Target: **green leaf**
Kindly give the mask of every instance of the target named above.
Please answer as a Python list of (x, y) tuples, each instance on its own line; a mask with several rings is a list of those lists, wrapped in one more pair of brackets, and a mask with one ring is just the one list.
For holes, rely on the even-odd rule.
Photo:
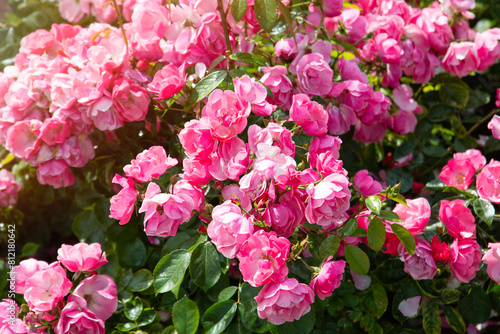
[(343, 237), (350, 236), (353, 234), (357, 227), (357, 220), (355, 219), (350, 219), (342, 229), (340, 230), (341, 234)]
[(190, 269), (189, 267), (191, 278), (195, 284), (202, 288), (205, 291), (212, 287), (219, 279), (221, 273), (221, 269), (219, 259), (219, 253), (212, 242), (207, 242), (197, 246), (192, 253), (190, 264)]
[(476, 89), (477, 90), (474, 90), (470, 91), (469, 99), (467, 104), (466, 109), (476, 109), (480, 107), (489, 103), (490, 101), (491, 96), (488, 92), (484, 92)]
[(381, 210), (382, 204), (380, 197), (374, 195), (372, 196), (367, 197), (365, 203), (367, 207), (370, 211), (375, 213), (375, 214), (379, 215)]
[(221, 291), (218, 296), (218, 301), (222, 301), (231, 299), (232, 297), (238, 289), (236, 286), (229, 286)]
[(368, 257), (365, 252), (358, 247), (350, 244), (345, 246), (345, 257), (349, 265), (354, 272), (360, 275), (367, 275), (370, 267), (370, 262)]
[(495, 209), (492, 203), (484, 199), (479, 198), (475, 200), (474, 199), (473, 206), (474, 210), (477, 215), (485, 222), (487, 223), (489, 227), (491, 227), (495, 213)]
[(441, 294), (440, 299), (443, 303), (448, 304), (453, 303), (459, 300), (459, 299), (462, 295), (461, 291), (449, 289), (444, 289)]
[(235, 314), (237, 309), (237, 303), (233, 300), (228, 300), (224, 301), (218, 302), (210, 307), (204, 314), (202, 322), (205, 333), (210, 334), (219, 334), (227, 328), (231, 322)]
[(72, 229), (75, 235), (82, 241), (83, 241), (92, 235), (97, 222), (97, 219), (93, 211), (85, 210), (78, 214), (74, 219), (72, 225)]
[(230, 59), (241, 62), (247, 64), (261, 66), (266, 66), (266, 63), (257, 56), (256, 55), (244, 52), (239, 52), (241, 53), (236, 53), (229, 55)]
[(28, 242), (22, 247), (21, 252), (21, 256), (24, 257), (30, 257), (34, 255), (37, 251), (40, 246), (41, 245), (32, 242)]
[(157, 312), (152, 308), (148, 308), (144, 310), (137, 321), (140, 327), (149, 325), (150, 324), (155, 320)]
[(198, 102), (209, 95), (227, 76), (227, 72), (222, 70), (217, 70), (202, 79), (194, 88), (188, 101), (188, 104), (193, 104)]
[(416, 243), (414, 237), (406, 228), (399, 224), (395, 223), (391, 224), (391, 228), (398, 238), (402, 243), (411, 256), (414, 252), (415, 251)]
[(467, 324), (478, 324), (486, 322), (489, 318), (491, 310), (491, 303), (489, 298), (485, 291), (481, 287), (473, 287), (469, 295), (462, 299), (458, 303), (458, 310)]
[(139, 267), (143, 266), (146, 262), (147, 258), (147, 252), (146, 247), (141, 239), (136, 237), (130, 241), (119, 243), (117, 245), (117, 249), (118, 259), (121, 266), (128, 267)]
[(271, 324), (270, 327), (272, 333), (285, 334), (307, 334), (311, 332), (314, 327), (315, 321), (315, 315), (312, 310), (305, 314), (299, 319), (292, 322), (286, 322), (283, 324), (278, 326)]
[(295, 34), (293, 24), (293, 20), (290, 13), (289, 9), (283, 4), (281, 0), (276, 0), (276, 2), (283, 17), (287, 25), (289, 30), (293, 35), (293, 36), (295, 40)]
[(454, 115), (457, 111), (455, 109), (445, 104), (438, 104), (430, 107), (428, 116), (430, 121), (435, 122), (442, 122), (450, 118), (450, 116)]
[(127, 318), (132, 321), (134, 321), (138, 319), (141, 314), (143, 310), (143, 304), (141, 298), (137, 297), (132, 301), (132, 300), (126, 302), (124, 306), (124, 313)]
[(185, 295), (182, 299), (175, 303), (172, 310), (172, 318), (176, 331), (180, 334), (193, 334), (197, 331), (199, 323), (200, 316), (198, 308), (195, 302), (187, 298)]
[(446, 149), (440, 146), (427, 146), (422, 148), (422, 152), (426, 155), (430, 156), (431, 157), (437, 157), (437, 158), (445, 156), (448, 153)]
[(439, 91), (439, 94), (443, 102), (452, 107), (465, 109), (469, 100), (470, 89), (468, 85), (460, 79), (454, 78), (453, 82), (447, 82), (442, 85)]
[(448, 324), (458, 333), (465, 333), (465, 329), (466, 329), (465, 323), (462, 317), (458, 311), (451, 307), (447, 305), (446, 305), (444, 309), (445, 317)]
[(384, 314), (388, 306), (388, 298), (385, 289), (383, 285), (377, 282), (372, 282), (371, 287), (362, 294), (360, 304), (362, 309), (367, 313), (372, 315), (378, 319)]
[(189, 265), (191, 254), (186, 250), (180, 249), (182, 250), (177, 250), (163, 257), (157, 264), (154, 270), (153, 276), (154, 278), (154, 286), (157, 293), (164, 293), (172, 290), (181, 285), (185, 272)]
[(331, 39), (334, 43), (339, 45), (347, 51), (348, 51), (354, 54), (358, 57), (361, 58), (361, 57), (356, 47), (352, 44), (343, 40), (333, 37), (331, 37)]
[(386, 232), (384, 223), (379, 219), (375, 217), (370, 222), (367, 229), (367, 237), (368, 243), (371, 249), (377, 252), (381, 249), (385, 241), (386, 236)]
[(395, 212), (386, 210), (382, 210), (378, 216), (385, 220), (395, 222), (403, 222), (403, 221)]
[(394, 153), (394, 159), (398, 159), (404, 157), (405, 157), (414, 152), (416, 145), (417, 144), (413, 141), (406, 141), (401, 144), (401, 145), (397, 147)]
[(231, 3), (231, 13), (235, 21), (235, 22), (239, 22), (245, 15), (247, 11), (247, 0), (233, 0)]
[(426, 334), (437, 334), (441, 333), (441, 318), (439, 312), (439, 308), (438, 304), (432, 301), (425, 305), (423, 313), (423, 327)]
[(319, 249), (319, 255), (322, 259), (326, 259), (329, 256), (334, 256), (338, 250), (340, 245), (340, 237), (337, 235), (330, 235), (320, 244)]
[(143, 291), (147, 289), (153, 284), (153, 280), (152, 273), (148, 270), (143, 268), (134, 273), (134, 274), (131, 280), (128, 285), (128, 287), (131, 291), (138, 292)]
[(116, 326), (116, 327), (119, 331), (124, 332), (128, 332), (138, 327), (137, 326), (135, 323), (121, 323)]
[(268, 33), (270, 32), (277, 22), (278, 16), (278, 12), (277, 7), (276, 0), (255, 0), (254, 5), (254, 9), (257, 21), (262, 28)]

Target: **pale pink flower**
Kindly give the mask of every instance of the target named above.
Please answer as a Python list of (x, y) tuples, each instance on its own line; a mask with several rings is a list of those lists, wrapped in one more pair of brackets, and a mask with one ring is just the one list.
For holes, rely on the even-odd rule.
[(288, 273), (288, 269), (286, 262), (291, 245), (288, 239), (281, 237), (277, 237), (275, 232), (266, 232), (260, 229), (247, 239), (241, 246), (237, 255), (240, 262), (239, 268), (244, 280), (255, 287), (274, 282), (283, 282)]
[(118, 304), (117, 297), (117, 288), (112, 278), (106, 275), (94, 275), (82, 281), (68, 298), (68, 302), (76, 302), (82, 310), (87, 310), (93, 313), (98, 318), (104, 321), (108, 319), (113, 314), (116, 309)]
[(22, 38), (20, 43), (20, 47), (19, 52), (30, 54), (34, 54), (41, 55), (45, 52), (51, 49), (56, 43), (54, 35), (48, 31), (43, 29), (39, 29)]
[(118, 194), (111, 197), (110, 202), (110, 217), (115, 219), (120, 220), (120, 225), (126, 224), (130, 219), (134, 210), (134, 205), (136, 201), (138, 192), (135, 188), (134, 179), (132, 178), (125, 178), (117, 174), (113, 178), (112, 182), (120, 185), (123, 187)]
[(469, 149), (464, 152), (461, 152), (453, 154), (453, 159), (458, 160), (468, 160), (474, 168), (476, 172), (482, 169), (486, 164), (486, 159), (479, 150), (475, 149)]
[(267, 101), (280, 107), (282, 107), (287, 110), (289, 109), (292, 101), (292, 97), (293, 85), (290, 79), (286, 76), (288, 71), (286, 67), (282, 66), (276, 66), (272, 67), (264, 67), (262, 70), (264, 74), (261, 78), (261, 83), (265, 85), (270, 89), (273, 94), (274, 98), (268, 97)]
[(204, 185), (209, 183), (213, 178), (209, 171), (209, 167), (211, 162), (211, 160), (206, 161), (193, 158), (183, 159), (183, 174), (180, 174), (181, 177), (187, 180), (191, 181), (200, 185)]
[[(427, 224), (430, 218), (431, 214), (431, 208), (428, 201), (422, 197), (415, 199), (411, 199), (405, 200), (408, 206), (398, 203), (394, 208), (393, 212), (397, 214), (403, 221), (402, 223), (398, 223), (405, 227), (408, 231), (414, 235), (416, 235), (422, 232)], [(390, 226), (385, 227), (390, 229)]]
[(240, 187), (239, 185), (235, 184), (229, 184), (222, 189), (221, 193), (225, 201), (230, 200), (234, 203), (238, 203), (245, 211), (249, 212), (252, 208), (252, 203), (250, 198), (246, 194)]
[(418, 121), (414, 113), (402, 110), (400, 110), (395, 114), (391, 115), (389, 119), (389, 127), (397, 134), (404, 134), (413, 133)]
[(247, 74), (241, 77), (237, 77), (233, 79), (234, 87), (236, 93), (241, 99), (246, 101), (252, 105), (252, 111), (256, 114), (260, 116), (270, 116), (274, 109), (269, 103), (265, 101), (267, 97), (267, 91), (265, 87), (260, 83), (255, 81), (255, 78), (250, 78)]
[(369, 174), (368, 170), (361, 170), (355, 174), (353, 181), (353, 186), (362, 196), (366, 197), (377, 194), (382, 191), (382, 186), (380, 182), (376, 180), (371, 176)]
[(59, 10), (61, 17), (68, 21), (72, 23), (76, 23), (80, 21), (86, 14), (89, 15), (90, 13), (90, 0), (81, 0), (83, 1), (75, 0), (61, 0), (59, 3)]
[(39, 138), (49, 145), (61, 144), (71, 135), (71, 131), (69, 127), (65, 121), (60, 120), (52, 118), (47, 118), (43, 123), (40, 128)]
[(189, 203), (188, 209), (191, 211), (202, 211), (204, 208), (204, 201), (205, 197), (203, 189), (196, 184), (192, 182), (185, 180), (180, 180), (170, 187), (170, 191), (173, 195), (177, 195), (186, 201), (186, 204)]
[(445, 167), (444, 166), (439, 176), (440, 180), (444, 182), (448, 186), (452, 186), (462, 190), (467, 190), (472, 182), (475, 172), (474, 166), (470, 162), (469, 160), (462, 160), (450, 159)]
[(211, 164), (209, 168), (210, 174), (216, 179), (222, 181), (228, 179), (235, 180), (239, 180), (239, 176), (245, 173), (248, 169), (249, 157), (249, 152), (248, 145), (241, 139), (236, 136), (231, 139), (220, 143), (216, 152), (214, 152), (211, 158)]
[(305, 133), (312, 136), (325, 135), (327, 132), (328, 114), (324, 108), (319, 103), (310, 100), (308, 96), (304, 94), (298, 94), (293, 96), (293, 101), (290, 110), (290, 116), (297, 124), (301, 126)]
[(17, 182), (13, 174), (9, 171), (5, 169), (0, 169), (0, 206), (7, 207), (15, 204), (17, 200), (18, 196), (18, 192), (20, 191), (21, 187)]
[(125, 122), (131, 122), (144, 120), (148, 112), (150, 100), (147, 91), (142, 87), (131, 80), (126, 78), (122, 78), (114, 82), (112, 94), (113, 103), (120, 119)]
[(488, 130), (489, 128), (492, 132), (493, 137), (500, 139), (500, 116), (496, 115), (495, 114), (488, 124)]
[(208, 226), (207, 233), (217, 247), (218, 251), (228, 258), (233, 258), (237, 255), (242, 244), (252, 235), (254, 230), (253, 219), (249, 219), (243, 216), (239, 207), (230, 201), (226, 200), (224, 203), (215, 207), (212, 212), (212, 221)]
[(457, 280), (462, 283), (468, 283), (475, 277), (476, 273), (479, 269), (479, 265), (481, 261), (482, 255), (481, 249), (476, 240), (470, 238), (468, 239), (454, 239), (454, 240), (450, 248), (450, 257), (449, 262), (451, 271)]
[(26, 289), (26, 283), (29, 278), (35, 273), (43, 269), (48, 267), (48, 264), (44, 261), (39, 261), (35, 259), (31, 258), (26, 260), (21, 261), (19, 265), (14, 267), (15, 268), (11, 271), (15, 273), (15, 292), (19, 294), (24, 294)]
[(263, 319), (267, 319), (273, 324), (278, 325), (300, 319), (304, 315), (310, 311), (311, 305), (314, 301), (314, 291), (308, 286), (299, 282), (293, 278), (286, 278), (282, 283), (273, 282), (266, 285), (264, 287), (255, 298), (258, 305), (257, 310), (259, 317)]
[(356, 274), (351, 268), (350, 271), (354, 284), (356, 288), (357, 289), (361, 291), (366, 290), (371, 285), (371, 281), (372, 281), (371, 277), (367, 275), (362, 275)]
[(494, 28), (483, 31), (476, 33), (474, 40), (475, 47), (477, 51), (478, 56), (480, 60), (480, 65), (478, 66), (478, 70), (483, 71), (495, 63), (500, 57), (500, 28)]
[(475, 71), (480, 65), (480, 59), (477, 52), (474, 42), (452, 42), (450, 45), (446, 54), (442, 60), (442, 65), (444, 69), (453, 75), (460, 77), (466, 76)]
[(500, 243), (488, 243), (488, 250), (483, 256), (482, 260), (487, 266), (487, 272), (490, 278), (494, 281), (500, 284)]
[(0, 303), (0, 333), (5, 334), (23, 334), (27, 333), (27, 327), (23, 321), (24, 320), (16, 317), (19, 312), (19, 308), (17, 304), (14, 300), (10, 299), (4, 299)]
[(106, 258), (105, 252), (103, 252), (99, 243), (94, 243), (90, 244), (84, 243), (80, 243), (73, 245), (69, 245), (63, 244), (58, 250), (58, 255), (57, 259), (70, 271), (74, 272), (81, 271), (94, 271), (108, 262)]
[(60, 319), (56, 328), (56, 333), (60, 334), (65, 333), (87, 333), (104, 334), (105, 332), (103, 320), (96, 317), (92, 312), (85, 309), (80, 309), (79, 305), (75, 302), (68, 302), (61, 312)]
[(472, 238), (476, 237), (476, 229), (475, 220), (470, 209), (465, 206), (465, 200), (457, 199), (452, 201), (442, 200), (440, 201), (439, 218), (445, 225), (450, 236), (461, 239)]
[(411, 318), (417, 315), (420, 305), (421, 300), (421, 296), (416, 296), (404, 300), (400, 302), (398, 306), (398, 310), (406, 317)]
[(132, 164), (126, 165), (123, 169), (127, 177), (131, 177), (140, 182), (149, 182), (155, 177), (159, 177), (168, 169), (178, 164), (177, 159), (167, 156), (164, 148), (160, 146), (152, 146), (152, 147), (138, 154), (136, 158), (131, 161)]
[(437, 271), (437, 267), (432, 255), (432, 249), (430, 244), (424, 239), (420, 237), (415, 237), (416, 245), (414, 254), (410, 255), (402, 243), (398, 247), (398, 251), (400, 258), (404, 263), (404, 271), (410, 275), (415, 280), (432, 279)]
[(345, 269), (346, 262), (343, 260), (334, 261), (330, 261), (333, 256), (329, 256), (322, 265), (321, 269), (317, 276), (312, 280), (309, 285), (320, 299), (323, 300), (327, 297), (331, 296), (334, 290), (339, 287), (343, 278), (343, 274)]
[(21, 159), (28, 159), (34, 156), (39, 148), (41, 141), (38, 137), (40, 130), (39, 130), (43, 123), (34, 119), (18, 122), (16, 123), (9, 128), (7, 132), (6, 144), (6, 148), (16, 156)]
[(296, 68), (298, 88), (300, 92), (309, 95), (315, 95), (320, 96), (328, 94), (332, 87), (333, 81), (333, 71), (320, 53), (312, 53), (303, 56), (298, 63)]
[(476, 181), (476, 186), (479, 197), (487, 200), (494, 203), (500, 203), (500, 162), (495, 160), (491, 160), (489, 164), (486, 165), (478, 175)]
[(75, 181), (74, 177), (67, 163), (63, 160), (50, 160), (40, 165), (37, 170), (37, 177), (38, 181), (42, 184), (47, 184), (53, 186), (54, 188), (67, 187), (71, 186)]
[(294, 158), (295, 152), (295, 144), (292, 139), (292, 135), (291, 131), (280, 125), (271, 121), (264, 130), (259, 126), (255, 124), (250, 125), (248, 132), (248, 141), (250, 149), (252, 152), (256, 153), (258, 144), (265, 143), (271, 146), (275, 146), (280, 148), (281, 152), (279, 152)]
[(186, 77), (185, 70), (185, 65), (177, 66), (173, 64), (169, 64), (164, 66), (160, 71), (156, 72), (152, 82), (148, 86), (148, 91), (158, 96), (153, 99), (158, 100), (162, 100), (167, 99), (173, 96), (181, 91), (185, 84)]

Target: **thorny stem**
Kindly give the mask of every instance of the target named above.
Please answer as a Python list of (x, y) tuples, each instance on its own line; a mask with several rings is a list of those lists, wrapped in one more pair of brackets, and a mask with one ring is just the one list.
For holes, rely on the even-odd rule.
[(122, 19), (122, 15), (117, 3), (116, 0), (112, 0), (113, 5), (115, 10), (117, 14), (118, 23), (121, 29), (124, 41), (126, 46), (127, 52), (128, 53), (129, 48), (128, 41), (124, 27)]

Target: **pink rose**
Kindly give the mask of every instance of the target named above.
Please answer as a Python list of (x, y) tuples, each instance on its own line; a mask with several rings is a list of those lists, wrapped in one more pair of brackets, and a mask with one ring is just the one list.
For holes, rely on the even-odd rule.
[(45, 52), (50, 50), (56, 43), (55, 36), (51, 33), (43, 29), (39, 29), (31, 33), (23, 38), (20, 43), (20, 47), (19, 52), (30, 54), (42, 55)]
[(371, 284), (372, 280), (370, 276), (366, 275), (362, 275), (356, 274), (351, 268), (350, 271), (356, 290), (357, 289), (361, 291), (368, 289)]
[(124, 166), (123, 170), (128, 177), (131, 177), (140, 182), (149, 182), (155, 177), (159, 177), (168, 169), (178, 164), (177, 159), (167, 156), (164, 148), (160, 146), (152, 146), (152, 147), (138, 154), (136, 158), (131, 161), (131, 164)]
[(255, 298), (258, 305), (257, 310), (259, 317), (263, 319), (267, 319), (273, 324), (278, 325), (300, 319), (304, 315), (310, 311), (311, 305), (314, 301), (314, 291), (308, 286), (299, 282), (293, 278), (286, 278), (283, 282), (279, 283), (273, 282), (266, 285), (264, 287)]
[(477, 51), (478, 56), (480, 60), (480, 64), (477, 69), (481, 71), (487, 70), (490, 66), (494, 64), (499, 57), (500, 59), (500, 28), (493, 28), (484, 31), (476, 33), (474, 40), (475, 47)]
[(74, 177), (67, 163), (63, 160), (50, 160), (40, 165), (37, 170), (37, 177), (38, 181), (42, 184), (47, 184), (53, 186), (54, 188), (67, 187), (71, 186), (75, 181)]
[(404, 134), (413, 133), (418, 121), (414, 113), (402, 110), (400, 110), (395, 114), (391, 115), (389, 119), (389, 127), (397, 134)]
[(219, 144), (217, 152), (213, 152), (211, 164), (209, 168), (210, 174), (216, 179), (222, 181), (227, 179), (234, 180), (239, 180), (239, 176), (245, 173), (248, 169), (249, 157), (249, 152), (248, 145), (244, 141), (237, 137), (233, 137), (232, 139)]
[(23, 334), (27, 333), (27, 327), (21, 318), (16, 318), (19, 312), (19, 308), (17, 304), (14, 300), (10, 299), (5, 299), (0, 302), (0, 333), (5, 334)]
[(202, 111), (202, 116), (207, 118), (210, 125), (212, 136), (216, 139), (223, 141), (226, 141), (243, 132), (247, 124), (247, 119), (251, 111), (249, 103), (244, 100), (240, 100), (237, 94), (232, 91), (216, 89), (211, 94), (208, 99), (208, 101)]
[(13, 174), (9, 171), (5, 169), (0, 169), (0, 206), (8, 207), (15, 204), (17, 200), (18, 193), (22, 187), (17, 183), (15, 178)]
[(79, 305), (75, 302), (68, 302), (61, 312), (60, 319), (57, 325), (56, 330), (57, 333), (87, 333), (104, 334), (105, 332), (103, 320), (98, 318), (91, 312), (85, 309), (80, 310)]
[(333, 258), (330, 255), (325, 261), (322, 266), (320, 271), (316, 277), (311, 281), (309, 286), (313, 289), (317, 296), (322, 300), (332, 295), (333, 291), (340, 286), (345, 268), (346, 262), (343, 260), (333, 261), (329, 261)]
[(404, 263), (404, 271), (410, 275), (415, 280), (432, 279), (437, 271), (437, 267), (432, 255), (432, 249), (430, 244), (424, 239), (420, 237), (415, 237), (416, 247), (413, 255), (410, 255), (402, 243), (398, 247), (398, 251), (400, 258)]
[(353, 110), (348, 106), (342, 103), (339, 107), (329, 104), (327, 108), (327, 112), (329, 116), (328, 127), (328, 133), (335, 135), (341, 135), (346, 133), (349, 131), (351, 126), (355, 124), (357, 119), (356, 115)]
[(293, 196), (291, 192), (288, 192), (281, 196), (280, 195), (279, 203), (272, 203), (268, 205), (262, 216), (265, 222), (273, 228), (277, 235), (287, 238), (293, 234), (298, 225), (303, 224), (304, 220), (304, 214), (305, 208), (303, 203), (297, 196)]
[(452, 201), (442, 200), (441, 199), (439, 213), (439, 219), (443, 222), (447, 229), (451, 237), (462, 239), (471, 238), (475, 238), (476, 234), (476, 230), (475, 219), (470, 209), (465, 206), (465, 200), (457, 199)]
[(194, 119), (186, 123), (185, 124), (183, 129), (178, 133), (179, 140), (185, 152), (189, 157), (196, 158), (200, 160), (209, 160), (209, 156), (217, 149), (218, 142), (212, 137), (209, 123), (207, 118), (201, 118), (200, 120)]
[(173, 64), (168, 64), (163, 67), (160, 71), (156, 72), (152, 82), (148, 86), (149, 92), (159, 96), (153, 98), (156, 100), (162, 100), (167, 99), (171, 97), (180, 92), (185, 84), (186, 77), (185, 72), (185, 65), (177, 66)]
[(68, 298), (68, 302), (76, 302), (82, 310), (86, 310), (91, 312), (99, 319), (105, 321), (112, 315), (117, 308), (118, 303), (117, 298), (117, 288), (112, 278), (106, 275), (94, 275), (82, 281)]
[(181, 177), (189, 181), (191, 181), (200, 185), (204, 185), (209, 183), (213, 178), (209, 171), (209, 167), (211, 162), (211, 160), (206, 161), (200, 160), (193, 158), (183, 159), (183, 174), (180, 174)]
[(21, 261), (19, 265), (14, 267), (13, 272), (15, 272), (16, 277), (15, 284), (15, 292), (19, 294), (24, 294), (26, 289), (26, 283), (29, 278), (35, 273), (43, 269), (48, 267), (48, 264), (44, 261), (39, 261), (33, 258)]
[(333, 81), (333, 71), (320, 53), (312, 53), (303, 56), (298, 63), (296, 68), (298, 88), (300, 92), (309, 95), (313, 95), (320, 96), (328, 94), (332, 87)]
[(294, 158), (295, 152), (295, 144), (292, 139), (292, 135), (291, 131), (282, 126), (277, 123), (271, 122), (263, 129), (259, 126), (255, 124), (250, 125), (248, 132), (248, 139), (250, 150), (255, 153), (257, 152), (257, 146), (261, 143), (265, 143), (271, 146), (275, 146), (280, 148), (281, 152), (279, 152)]
[(491, 202), (499, 204), (500, 202), (500, 162), (495, 160), (491, 160), (489, 164), (486, 165), (478, 175), (476, 181), (476, 186), (478, 194), (480, 198), (485, 199)]
[(450, 257), (449, 262), (451, 271), (457, 280), (463, 283), (468, 283), (475, 277), (476, 273), (479, 269), (479, 265), (482, 257), (482, 253), (479, 244), (473, 239), (454, 239), (454, 240), (450, 248)]
[(112, 182), (120, 185), (123, 187), (118, 194), (114, 195), (110, 200), (110, 213), (109, 217), (115, 219), (120, 220), (119, 224), (122, 225), (128, 223), (134, 211), (134, 205), (136, 201), (138, 192), (135, 188), (134, 179), (132, 178), (125, 178), (117, 174), (116, 174), (112, 181)]
[(452, 42), (450, 45), (446, 54), (442, 60), (442, 67), (451, 74), (459, 77), (463, 77), (468, 75), (476, 70), (480, 65), (480, 59), (477, 52), (474, 42)]
[(239, 185), (235, 184), (229, 184), (222, 189), (221, 193), (225, 201), (229, 200), (236, 204), (237, 202), (245, 211), (249, 212), (252, 208), (252, 203), (250, 198), (246, 196), (245, 192), (243, 192)]
[(474, 168), (476, 172), (480, 170), (484, 167), (486, 163), (486, 159), (479, 150), (475, 149), (469, 149), (464, 152), (458, 153), (453, 154), (453, 159), (458, 160), (467, 160)]
[(361, 170), (355, 174), (353, 181), (353, 186), (362, 196), (366, 197), (377, 194), (382, 191), (382, 185), (376, 180), (371, 176), (369, 174), (368, 170)]
[(267, 100), (271, 103), (284, 108), (285, 110), (289, 110), (292, 101), (292, 97), (293, 85), (291, 81), (287, 76), (287, 68), (283, 66), (276, 66), (272, 67), (264, 67), (262, 70), (264, 74), (261, 78), (261, 82), (269, 88), (273, 94), (274, 98), (268, 97)]
[(490, 278), (494, 281), (500, 284), (500, 243), (488, 243), (488, 250), (483, 256), (482, 260), (487, 266), (487, 272)]
[(328, 115), (324, 108), (318, 103), (310, 100), (308, 96), (304, 94), (298, 94), (293, 96), (293, 101), (290, 110), (290, 116), (297, 124), (301, 126), (306, 134), (313, 136), (325, 135), (327, 133)]
[(344, 213), (349, 209), (351, 194), (348, 187), (349, 183), (348, 179), (343, 174), (332, 174), (329, 175), (316, 185), (312, 184), (308, 186), (307, 191), (309, 197), (306, 208), (305, 215), (309, 223), (323, 226), (327, 226), (332, 223), (333, 220), (343, 217)]
[(440, 261), (444, 263), (447, 263), (449, 259), (450, 255), (450, 249), (447, 243), (445, 242), (440, 242), (437, 236), (438, 235), (434, 235), (432, 241), (431, 240), (432, 255), (435, 261)]
[(462, 190), (467, 190), (472, 182), (475, 174), (475, 170), (473, 165), (467, 160), (462, 160), (450, 159), (445, 167), (444, 166), (439, 176), (440, 180), (444, 182), (448, 186), (452, 186)]
[(281, 237), (277, 237), (275, 232), (266, 232), (260, 229), (247, 239), (241, 246), (237, 255), (240, 262), (239, 268), (244, 280), (255, 287), (274, 282), (283, 282), (288, 273), (288, 269), (286, 262), (290, 249), (291, 244), (288, 239)]
[(212, 221), (208, 226), (207, 233), (217, 247), (218, 251), (228, 258), (233, 258), (237, 255), (242, 244), (252, 235), (254, 230), (253, 219), (248, 219), (241, 214), (241, 209), (230, 201), (226, 200), (224, 203), (215, 207), (212, 212)]
[(255, 78), (250, 78), (247, 74), (241, 77), (237, 77), (233, 79), (234, 87), (236, 93), (241, 99), (246, 101), (252, 105), (252, 110), (256, 115), (263, 116), (270, 116), (275, 109), (272, 105), (265, 101), (267, 97), (267, 91), (265, 87), (259, 82), (255, 82)]
[(90, 0), (85, 0), (81, 1), (75, 0), (61, 0), (59, 3), (59, 10), (61, 17), (68, 21), (72, 23), (77, 23), (83, 18), (85, 14), (90, 15)]
[[(500, 139), (500, 116), (496, 115), (495, 114), (488, 124), (488, 130), (489, 128), (492, 132), (493, 137)], [(495, 102), (498, 103), (498, 102), (499, 101)]]
[(61, 144), (71, 135), (71, 131), (69, 127), (65, 121), (59, 120), (52, 118), (47, 118), (43, 123), (40, 128), (39, 138), (49, 145)]
[(114, 82), (112, 94), (113, 103), (120, 119), (124, 122), (131, 122), (144, 120), (148, 112), (150, 101), (147, 90), (140, 86), (130, 79), (122, 78)]
[(177, 195), (186, 201), (186, 203), (189, 203), (189, 207), (190, 211), (200, 211), (204, 210), (204, 201), (205, 197), (204, 192), (199, 186), (192, 182), (185, 180), (180, 180), (170, 187), (170, 191), (173, 195)]
[(52, 310), (56, 303), (64, 298), (69, 292), (72, 286), (71, 281), (66, 276), (66, 272), (59, 264), (59, 262), (54, 262), (49, 266), (34, 273), (25, 283), (25, 288), (24, 297), (32, 311), (39, 312), (46, 312)]
[(430, 206), (428, 202), (425, 198), (421, 197), (421, 198), (406, 200), (407, 206), (397, 203), (393, 211), (395, 213), (404, 221), (400, 224), (405, 227), (408, 231), (414, 235), (416, 235), (422, 232), (427, 224), (430, 218), (431, 214), (431, 210)]
[(79, 243), (74, 245), (68, 245), (64, 244), (59, 248), (57, 260), (69, 270), (73, 272), (82, 271), (94, 271), (108, 262), (106, 258), (105, 252), (103, 252), (99, 243), (94, 243), (90, 244), (84, 243)]
[(6, 144), (6, 148), (16, 156), (21, 159), (28, 159), (34, 156), (39, 148), (42, 141), (38, 137), (40, 132), (39, 130), (42, 125), (40, 121), (34, 119), (15, 123), (15, 124), (10, 127), (7, 132)]
[(322, 10), (326, 17), (334, 17), (340, 15), (343, 9), (344, 9), (342, 0), (325, 0), (327, 1), (322, 1)]
[(334, 159), (339, 159), (339, 152), (342, 141), (339, 137), (330, 136), (328, 135), (323, 136), (319, 136), (314, 138), (311, 143), (309, 147), (308, 154), (308, 159), (311, 166), (316, 165), (317, 154), (318, 155), (322, 153), (331, 152)]

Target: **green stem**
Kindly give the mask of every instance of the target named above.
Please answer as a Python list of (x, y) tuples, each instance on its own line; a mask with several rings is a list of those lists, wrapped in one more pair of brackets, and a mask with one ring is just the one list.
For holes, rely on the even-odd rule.
[(218, 9), (221, 17), (221, 21), (224, 35), (225, 39), (226, 49), (226, 56), (228, 63), (228, 71), (230, 67), (230, 62), (229, 55), (232, 54), (232, 50), (230, 41), (229, 34), (226, 17), (226, 13), (224, 12), (223, 7), (222, 0), (218, 0)]
[(118, 23), (121, 29), (124, 41), (126, 46), (127, 52), (128, 53), (129, 48), (128, 39), (127, 39), (125, 30), (123, 25), (122, 16), (121, 12), (116, 1), (117, 0), (112, 0), (113, 5), (115, 10), (117, 14)]
[(468, 137), (474, 130), (478, 128), (481, 124), (489, 119), (494, 115), (499, 112), (500, 112), (500, 109), (493, 109), (493, 110), (480, 120), (475, 123), (467, 132), (462, 138)]

